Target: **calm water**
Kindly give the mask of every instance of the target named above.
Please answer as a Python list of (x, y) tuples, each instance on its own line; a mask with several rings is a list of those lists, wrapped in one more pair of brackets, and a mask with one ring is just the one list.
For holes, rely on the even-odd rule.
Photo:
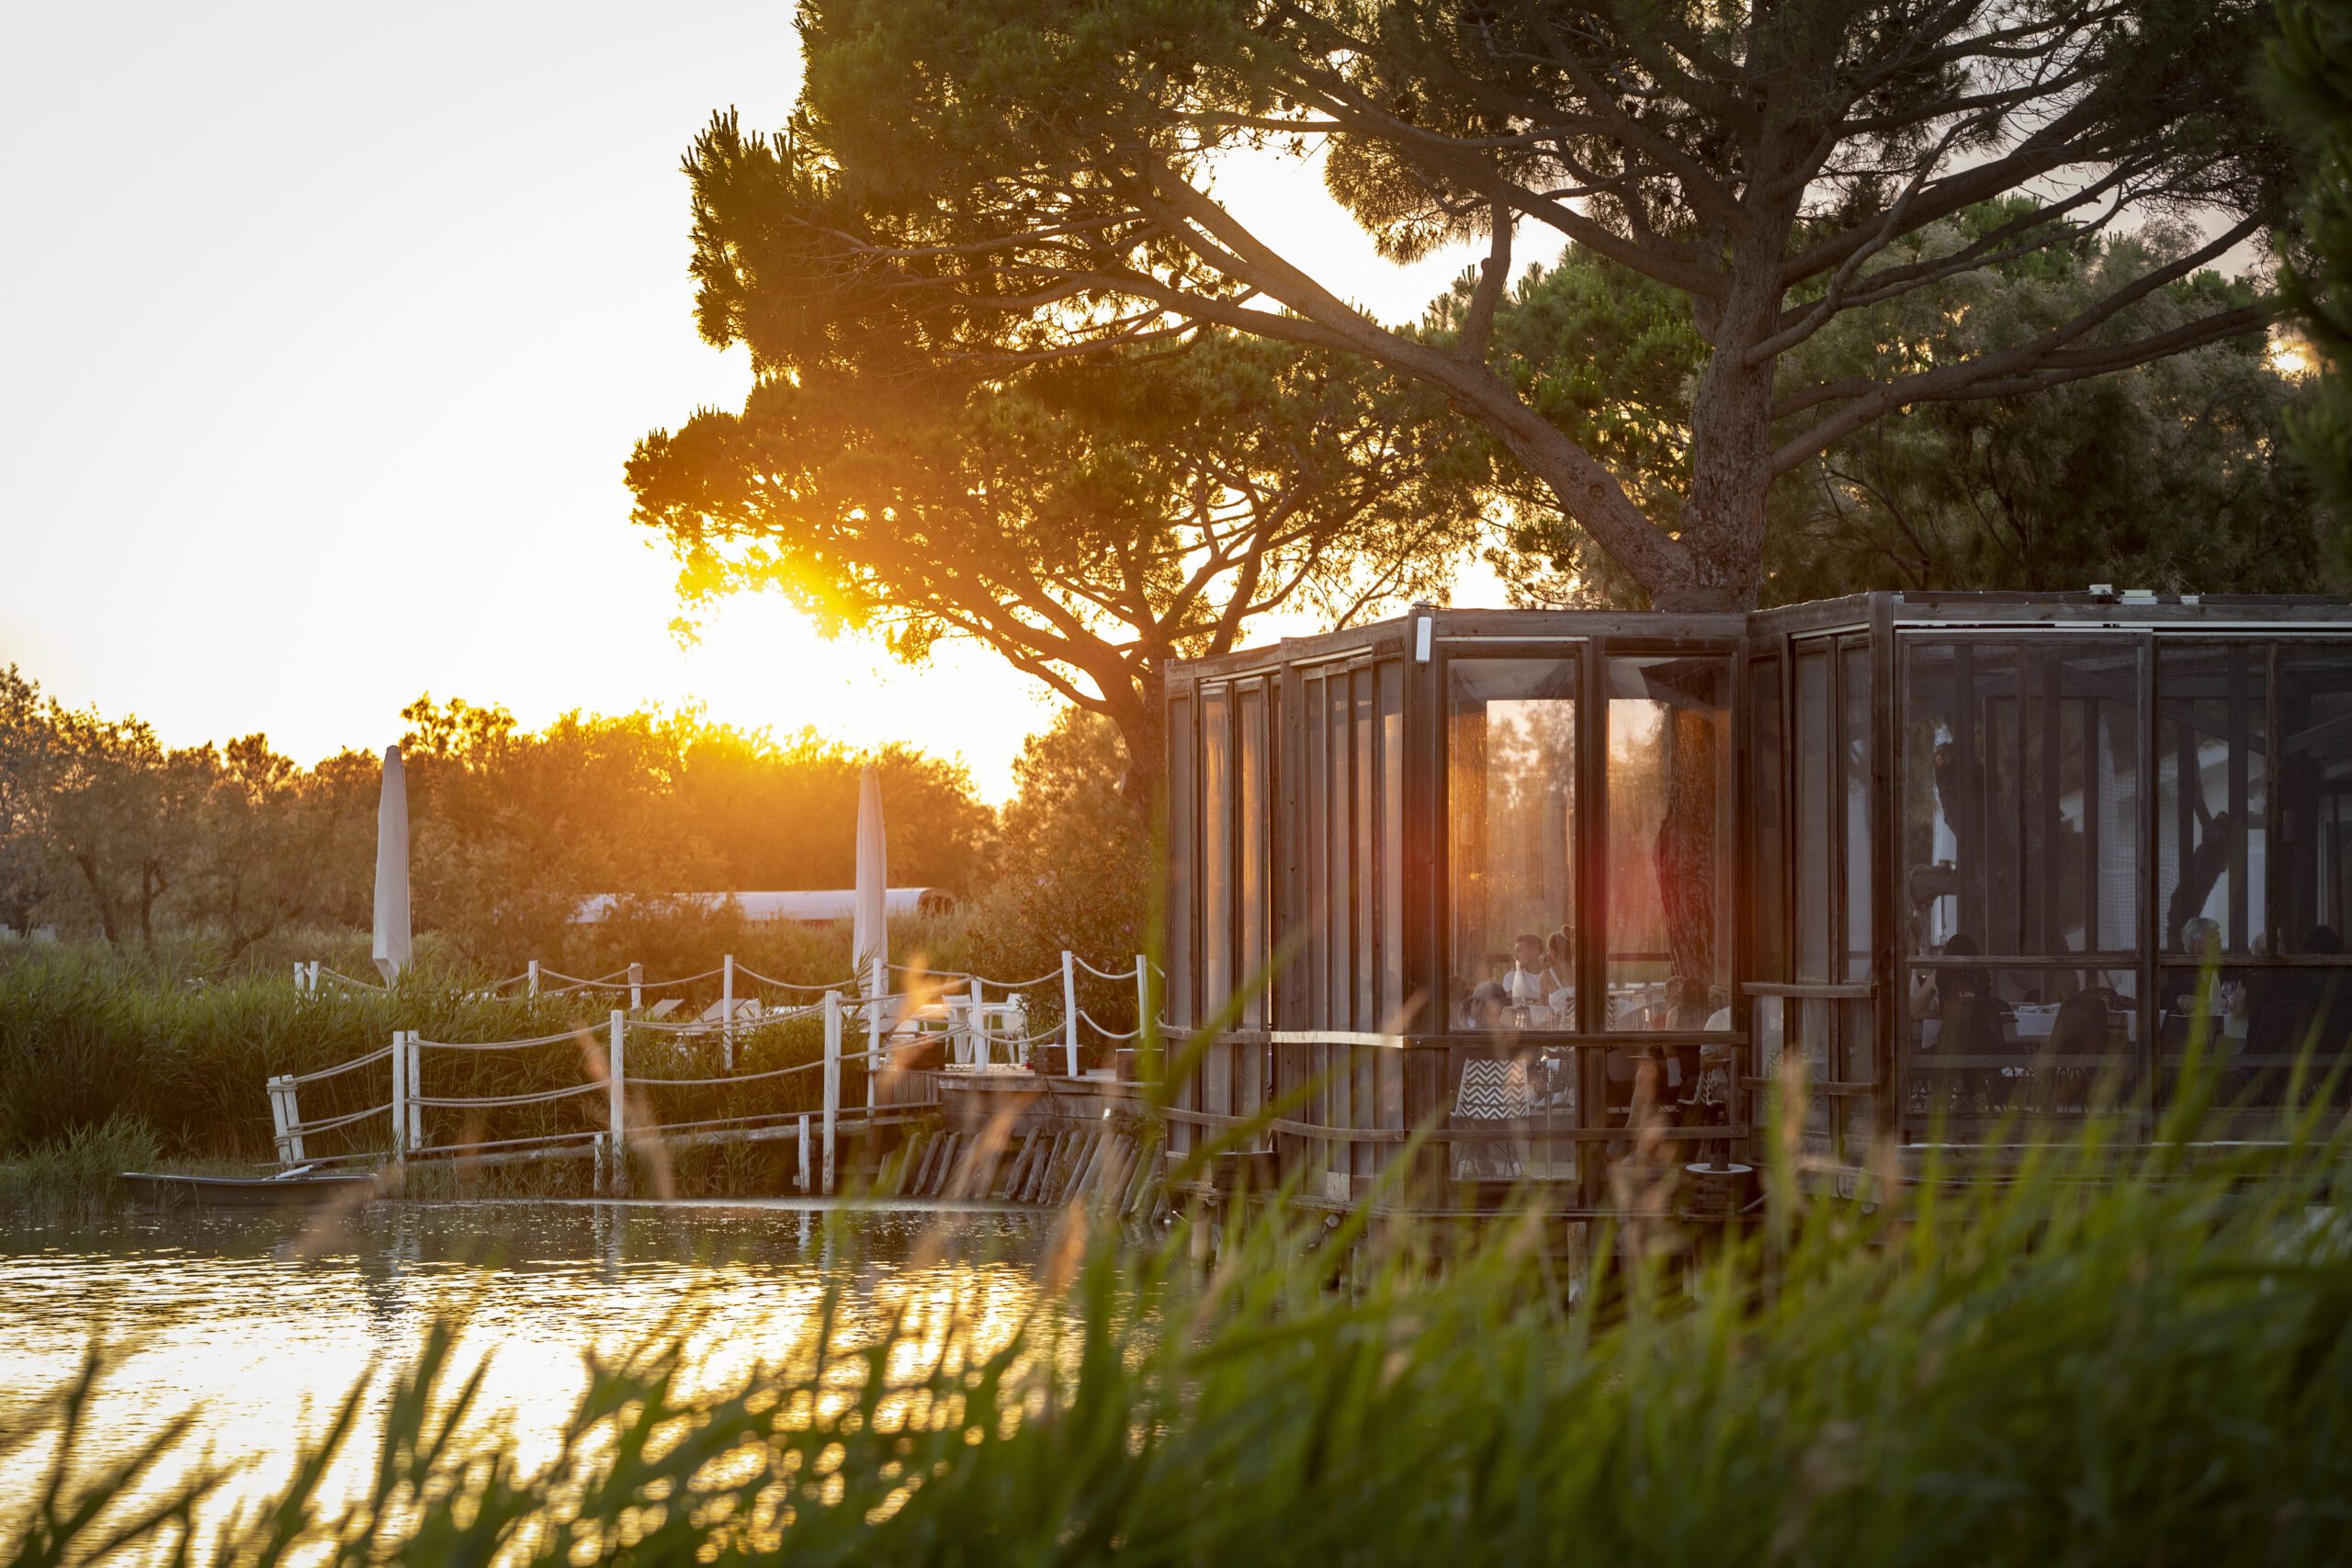
[[(87, 1459), (125, 1455), (184, 1410), (198, 1411), (198, 1441), (215, 1457), (249, 1466), (226, 1506), (283, 1477), (297, 1436), (316, 1427), (368, 1369), (407, 1359), (437, 1313), (466, 1311), (459, 1363), (487, 1359), (486, 1405), (513, 1427), (509, 1446), (525, 1463), (552, 1451), (551, 1435), (584, 1383), (583, 1352), (620, 1353), (659, 1332), (686, 1305), (707, 1312), (692, 1333), (698, 1382), (725, 1383), (757, 1363), (782, 1361), (801, 1342), (830, 1283), (843, 1291), (846, 1336), (863, 1337), (903, 1305), (974, 1323), (980, 1346), (1001, 1343), (1031, 1308), (1051, 1220), (1032, 1213), (907, 1210), (829, 1214), (808, 1206), (487, 1203), (375, 1204), (329, 1222), (295, 1215), (134, 1213), (95, 1224), (0, 1227), (0, 1398), (17, 1407), (74, 1375), (94, 1335), (119, 1349), (122, 1359), (101, 1389)], [(381, 1391), (328, 1490), (340, 1495), (368, 1473)], [(0, 1499), (18, 1501), (52, 1452), (46, 1445), (0, 1460)]]

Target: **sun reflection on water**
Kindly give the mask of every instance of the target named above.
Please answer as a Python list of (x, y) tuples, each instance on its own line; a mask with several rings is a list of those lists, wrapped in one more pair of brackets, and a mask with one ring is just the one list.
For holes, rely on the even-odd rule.
[[(527, 1475), (554, 1459), (595, 1359), (610, 1364), (660, 1337), (685, 1345), (678, 1392), (688, 1398), (734, 1390), (760, 1368), (809, 1371), (828, 1288), (839, 1291), (825, 1403), (846, 1405), (864, 1370), (854, 1355), (896, 1329), (886, 1364), (891, 1383), (915, 1379), (942, 1359), (951, 1372), (1005, 1348), (1037, 1304), (1049, 1222), (1022, 1214), (873, 1213), (843, 1217), (838, 1229), (808, 1210), (458, 1203), (373, 1206), (321, 1235), (296, 1218), (145, 1215), (91, 1228), (0, 1229), (0, 1423), (73, 1377), (95, 1335), (118, 1351), (96, 1398), (81, 1455), (85, 1465), (123, 1458), (193, 1411), (195, 1434), (124, 1503), (159, 1495), (208, 1459), (237, 1465), (237, 1478), (215, 1501), (220, 1518), (283, 1484), (301, 1439), (322, 1431), (357, 1379), (407, 1362), (436, 1317), (462, 1320), (444, 1396), (480, 1366), (482, 1386), (468, 1430), (487, 1435)], [(373, 1468), (390, 1380), (379, 1377), (320, 1493), (329, 1508), (364, 1492)], [(55, 1451), (48, 1439), (0, 1457), (0, 1497), (26, 1497)], [(932, 1407), (927, 1393), (893, 1393), (876, 1419), (923, 1423), (961, 1417)]]

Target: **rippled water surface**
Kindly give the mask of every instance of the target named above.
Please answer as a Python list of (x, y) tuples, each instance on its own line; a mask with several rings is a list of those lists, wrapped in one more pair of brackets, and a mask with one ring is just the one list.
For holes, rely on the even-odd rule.
[[(17, 1410), (74, 1375), (95, 1336), (120, 1352), (93, 1410), (85, 1461), (128, 1455), (183, 1411), (197, 1411), (199, 1445), (246, 1468), (223, 1507), (284, 1477), (292, 1449), (372, 1367), (405, 1360), (438, 1313), (465, 1313), (458, 1363), (487, 1361), (486, 1412), (510, 1423), (517, 1459), (553, 1451), (552, 1435), (585, 1382), (584, 1354), (614, 1355), (685, 1324), (698, 1381), (719, 1384), (802, 1346), (830, 1284), (842, 1291), (844, 1334), (860, 1337), (906, 1307), (937, 1321), (952, 1312), (972, 1325), (978, 1343), (1001, 1342), (1032, 1308), (1048, 1222), (1030, 1213), (942, 1210), (833, 1213), (805, 1207), (481, 1202), (374, 1205), (331, 1219), (262, 1213), (131, 1213), (101, 1223), (0, 1226), (0, 1397)], [(362, 1429), (325, 1490), (341, 1495), (368, 1472), (383, 1394), (380, 1380)], [(47, 1442), (0, 1459), (0, 1498), (22, 1499), (54, 1450)]]

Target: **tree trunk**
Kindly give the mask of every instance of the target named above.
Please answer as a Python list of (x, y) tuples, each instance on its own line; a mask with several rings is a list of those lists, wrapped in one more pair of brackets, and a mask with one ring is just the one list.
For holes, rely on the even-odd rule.
[(1118, 789), (1121, 797), (1140, 811), (1150, 807), (1161, 788), (1166, 762), (1165, 679), (1157, 662), (1137, 674), (1136, 682), (1125, 690), (1106, 694), (1109, 716), (1120, 732), (1128, 762)]

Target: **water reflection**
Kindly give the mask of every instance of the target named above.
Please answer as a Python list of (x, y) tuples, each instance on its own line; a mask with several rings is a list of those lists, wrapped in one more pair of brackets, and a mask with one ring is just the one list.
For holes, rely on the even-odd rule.
[[(806, 1206), (455, 1203), (373, 1205), (323, 1224), (295, 1215), (133, 1213), (96, 1224), (0, 1229), (0, 1395), (15, 1405), (71, 1378), (95, 1333), (122, 1352), (91, 1412), (85, 1463), (127, 1456), (185, 1411), (199, 1411), (198, 1443), (141, 1490), (153, 1495), (203, 1455), (245, 1467), (222, 1508), (282, 1483), (300, 1437), (319, 1430), (369, 1367), (404, 1362), (437, 1314), (467, 1314), (456, 1361), (462, 1371), (488, 1359), (480, 1409), (507, 1427), (506, 1448), (526, 1471), (555, 1453), (555, 1434), (586, 1383), (586, 1356), (613, 1359), (670, 1327), (687, 1333), (694, 1389), (729, 1386), (757, 1365), (790, 1363), (808, 1348), (829, 1283), (842, 1292), (835, 1347), (868, 1342), (903, 1312), (910, 1338), (894, 1361), (933, 1355), (954, 1325), (976, 1356), (1002, 1348), (1033, 1306), (1052, 1219), (1030, 1213), (941, 1210), (822, 1214)], [(380, 1384), (323, 1493), (334, 1504), (365, 1483), (387, 1395)], [(52, 1450), (41, 1444), (0, 1458), (0, 1497), (26, 1497)]]

